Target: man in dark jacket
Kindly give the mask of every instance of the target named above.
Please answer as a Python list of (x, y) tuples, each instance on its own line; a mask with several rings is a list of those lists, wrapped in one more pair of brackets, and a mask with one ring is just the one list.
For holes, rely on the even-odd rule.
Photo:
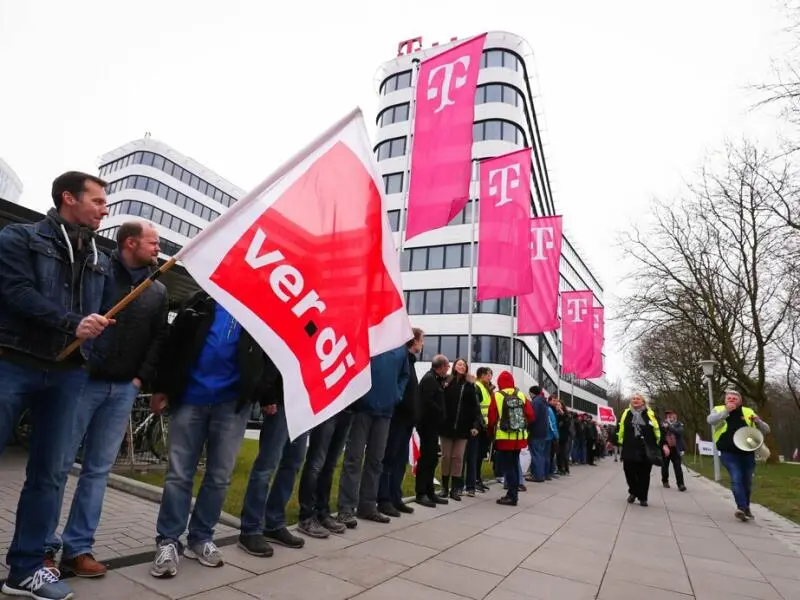
[(415, 425), (418, 419), (419, 407), (419, 383), (415, 368), (416, 356), (421, 350), (424, 342), (424, 332), (418, 328), (413, 328), (414, 337), (406, 344), (409, 364), (409, 378), (404, 391), (402, 400), (395, 408), (392, 417), (383, 462), (378, 494), (378, 507), (380, 512), (390, 517), (400, 517), (402, 513), (413, 513), (413, 508), (402, 501), (402, 485), (408, 461), (410, 439)]
[(531, 456), (530, 475), (529, 480), (535, 482), (543, 482), (550, 473), (550, 446), (548, 439), (550, 432), (549, 409), (546, 396), (540, 386), (534, 386), (529, 389), (534, 416), (534, 420), (529, 427), (528, 445)]
[(409, 374), (408, 352), (405, 345), (370, 358), (370, 366), (372, 385), (368, 393), (353, 404), (353, 419), (345, 450), (339, 485), (337, 520), (349, 528), (357, 527), (356, 513), (358, 518), (386, 524), (391, 520), (377, 510), (377, 500), (382, 464), (389, 432), (391, 418), (395, 408), (402, 400)]
[[(203, 291), (189, 298), (175, 318), (165, 345), (151, 400), (151, 409), (159, 414), (168, 404), (170, 411), (168, 468), (156, 527), (158, 548), (150, 572), (153, 577), (171, 577), (177, 573), (180, 553), (206, 567), (223, 566), (223, 557), (213, 541), (213, 531), (219, 519), (250, 413), (250, 405), (256, 400), (266, 407), (268, 390), (276, 384), (278, 373), (261, 349), (232, 316)], [(194, 479), (204, 446), (207, 453), (205, 475), (189, 520)], [(187, 527), (188, 522), (187, 546), (185, 550), (179, 540)]]
[(448, 500), (439, 496), (435, 493), (434, 478), (438, 457), (439, 429), (444, 419), (445, 411), (444, 384), (450, 366), (448, 358), (443, 355), (435, 355), (432, 360), (432, 367), (422, 378), (419, 385), (420, 413), (416, 429), (420, 439), (420, 455), (417, 463), (416, 480), (416, 502), (422, 506), (433, 507), (439, 504), (448, 504)]
[(1, 452), (24, 406), (30, 407), (32, 433), (25, 479), (16, 513), (15, 530), (6, 559), (11, 571), (1, 589), (5, 594), (59, 600), (70, 597), (73, 592), (48, 567), (55, 567), (46, 557), (46, 540), (58, 523), (62, 487), (67, 475), (63, 468), (64, 455), (70, 451), (75, 408), (86, 383), (86, 372), (82, 367), (90, 342), (61, 362), (56, 358), (75, 338), (90, 339), (98, 337), (113, 321), (102, 316), (110, 308), (114, 292), (108, 257), (97, 250), (93, 235), (107, 214), (105, 181), (84, 173), (68, 172), (55, 179), (52, 186), (52, 198), (55, 206), (42, 221), (32, 224), (12, 224), (0, 231), (0, 381), (3, 387), (0, 397), (0, 448)]
[[(70, 572), (80, 577), (97, 577), (106, 574), (106, 566), (93, 559), (92, 550), (94, 535), (99, 524), (108, 475), (118, 454), (135, 398), (142, 388), (151, 384), (158, 364), (160, 350), (167, 335), (168, 296), (165, 286), (156, 281), (116, 316), (116, 324), (104, 332), (94, 343), (86, 366), (89, 376), (85, 391), (78, 404), (70, 450), (65, 453), (65, 471), (69, 471), (81, 442), (84, 446), (81, 471), (66, 525), (62, 533), (63, 549), (60, 571)], [(151, 268), (157, 261), (159, 250), (159, 235), (152, 224), (134, 221), (122, 224), (117, 235), (117, 249), (112, 255), (111, 265), (116, 289), (115, 302), (120, 300), (151, 274)], [(54, 556), (61, 545), (53, 529), (51, 546)]]
[(669, 470), (670, 462), (673, 466), (677, 485), (679, 490), (683, 493), (687, 489), (684, 482), (684, 475), (682, 469), (682, 455), (685, 450), (683, 435), (684, 427), (683, 423), (678, 420), (678, 416), (673, 410), (667, 410), (665, 414), (666, 418), (662, 425), (661, 439), (663, 444), (669, 448), (669, 454), (663, 458), (661, 471), (663, 487), (669, 488)]

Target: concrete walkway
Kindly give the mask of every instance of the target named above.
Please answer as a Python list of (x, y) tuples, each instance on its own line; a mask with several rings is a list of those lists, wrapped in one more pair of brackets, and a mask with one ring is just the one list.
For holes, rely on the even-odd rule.
[(771, 520), (743, 523), (733, 520), (731, 500), (711, 482), (690, 478), (688, 493), (662, 488), (654, 476), (649, 508), (628, 504), (621, 466), (607, 460), (598, 467), (575, 467), (572, 476), (544, 484), (531, 484), (516, 508), (497, 506), (499, 488), (479, 497), (436, 509), (416, 508), (416, 514), (393, 520), (389, 526), (360, 522), (358, 529), (327, 540), (309, 540), (302, 552), (277, 547), (274, 558), (252, 558), (232, 546), (225, 547), (226, 567), (207, 569), (183, 559), (179, 575), (171, 580), (155, 580), (148, 573), (148, 563), (117, 569), (100, 581), (70, 580), (78, 598), (105, 598), (147, 600), (159, 598), (191, 598), (195, 600), (312, 599), (407, 600), (411, 598), (437, 600), (481, 599), (496, 600), (579, 600), (584, 599), (621, 600), (647, 598), (651, 600), (679, 600), (800, 599), (800, 555), (772, 531)]

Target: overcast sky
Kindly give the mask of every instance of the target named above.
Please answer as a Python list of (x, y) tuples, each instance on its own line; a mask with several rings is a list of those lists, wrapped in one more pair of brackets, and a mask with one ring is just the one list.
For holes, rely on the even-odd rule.
[[(646, 218), (650, 197), (673, 195), (706, 155), (728, 139), (755, 136), (767, 142), (775, 136), (776, 122), (749, 109), (754, 99), (745, 86), (770, 79), (772, 62), (786, 49), (785, 16), (771, 0), (674, 0), (670, 2), (562, 0), (425, 0), (342, 0), (335, 2), (266, 2), (191, 0), (119, 2), (0, 0), (0, 154), (24, 181), (23, 204), (43, 212), (50, 205), (49, 186), (55, 176), (68, 168), (96, 172), (98, 155), (148, 133), (196, 159), (246, 190), (261, 181), (284, 159), (358, 104), (373, 123), (377, 102), (374, 77), (379, 64), (396, 56), (397, 42), (421, 35), (425, 45), (496, 29), (512, 31), (528, 39), (534, 51), (540, 95), (537, 99), (557, 211), (565, 215), (565, 226), (605, 287), (607, 304), (613, 309), (615, 296), (624, 290), (625, 259), (614, 245), (618, 230)], [(610, 380), (625, 374), (625, 358), (609, 339), (606, 365)]]

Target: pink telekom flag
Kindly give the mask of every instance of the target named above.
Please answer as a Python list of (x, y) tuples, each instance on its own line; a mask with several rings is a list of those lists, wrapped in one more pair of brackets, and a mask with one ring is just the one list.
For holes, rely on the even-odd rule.
[(559, 279), (559, 270), (562, 247), (562, 216), (557, 216), (532, 218), (529, 222), (531, 237), (530, 264), (534, 292), (518, 297), (518, 333), (531, 335), (558, 330), (561, 324), (558, 317)]
[(585, 367), (575, 374), (580, 378), (588, 379), (602, 377), (603, 373), (603, 362), (602, 358), (604, 342), (604, 307), (592, 307), (593, 331), (593, 349), (590, 359)]
[(445, 226), (463, 209), (469, 198), (472, 169), (472, 152), (475, 94), (482, 52), (487, 34), (483, 34), (421, 62), (417, 83), (411, 163), (411, 176), (408, 195), (406, 241), (425, 232)]
[(403, 301), (399, 262), (380, 190), (380, 178), (375, 171), (371, 146), (360, 109), (356, 109), (318, 138), (194, 238), (176, 255), (200, 286), (232, 314), (266, 352), (282, 374), (289, 435), (293, 439), (336, 414), (371, 389), (370, 357), (401, 346), (413, 336)]
[(531, 150), (527, 148), (498, 157), (482, 160), (480, 164), (480, 204), (478, 268), (477, 275), (477, 301), (510, 297), (534, 292), (532, 273), (528, 266), (530, 261), (531, 230), (529, 225), (530, 213), (530, 194)]
[(592, 310), (593, 306), (593, 294), (589, 289), (562, 293), (562, 373), (577, 375), (590, 360), (594, 349), (593, 322)]

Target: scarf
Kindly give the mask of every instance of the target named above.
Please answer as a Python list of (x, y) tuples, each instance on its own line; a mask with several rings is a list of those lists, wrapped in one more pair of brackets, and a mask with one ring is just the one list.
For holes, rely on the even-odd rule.
[(51, 208), (46, 215), (46, 220), (50, 222), (54, 229), (61, 232), (66, 243), (71, 264), (76, 265), (75, 252), (77, 251), (79, 255), (83, 255), (86, 251), (86, 247), (90, 245), (93, 255), (93, 263), (96, 265), (98, 261), (98, 256), (94, 238), (94, 231), (87, 226), (74, 224), (67, 221), (61, 216), (55, 208)]
[(646, 408), (643, 407), (638, 409), (631, 408), (632, 422), (633, 428), (634, 426), (635, 437), (639, 438), (643, 437), (643, 430), (646, 425), (644, 414), (645, 415)]

